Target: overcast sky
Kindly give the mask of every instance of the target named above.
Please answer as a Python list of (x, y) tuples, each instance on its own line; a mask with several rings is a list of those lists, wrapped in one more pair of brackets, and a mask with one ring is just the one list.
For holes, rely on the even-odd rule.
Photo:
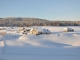
[(38, 18), (52, 20), (80, 20), (80, 0), (0, 0), (0, 18), (11, 17), (27, 17)]

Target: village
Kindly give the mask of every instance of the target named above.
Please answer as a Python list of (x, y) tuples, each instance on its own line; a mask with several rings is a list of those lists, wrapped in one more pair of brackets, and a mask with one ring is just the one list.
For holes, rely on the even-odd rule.
[[(14, 32), (21, 34), (25, 35), (23, 34), (27, 35), (28, 34), (38, 35), (43, 34), (51, 34), (54, 33), (49, 30), (50, 29), (43, 28), (43, 29), (40, 27), (15, 27), (17, 28), (13, 27), (6, 27), (8, 28), (4, 27), (0, 27), (0, 35), (6, 35), (7, 33)], [(62, 31), (58, 31), (61, 32), (74, 32), (74, 29), (73, 29), (69, 27), (65, 27), (65, 29), (64, 27)], [(54, 30), (54, 32), (55, 32), (55, 31)]]

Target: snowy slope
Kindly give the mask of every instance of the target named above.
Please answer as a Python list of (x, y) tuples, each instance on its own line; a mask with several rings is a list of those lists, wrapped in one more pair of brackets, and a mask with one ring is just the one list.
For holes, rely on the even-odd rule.
[[(35, 35), (28, 34), (26, 35), (22, 35), (18, 33), (14, 32), (7, 32), (7, 35), (3, 36), (0, 36), (0, 59), (11, 60), (80, 60), (80, 30), (79, 26), (77, 27), (73, 26), (75, 27), (71, 27), (76, 31), (72, 32), (62, 32), (62, 30), (66, 27), (56, 27), (48, 26), (50, 27), (41, 26), (41, 28), (45, 28), (50, 30), (52, 33), (53, 34), (49, 34)], [(17, 29), (19, 28), (14, 28)]]

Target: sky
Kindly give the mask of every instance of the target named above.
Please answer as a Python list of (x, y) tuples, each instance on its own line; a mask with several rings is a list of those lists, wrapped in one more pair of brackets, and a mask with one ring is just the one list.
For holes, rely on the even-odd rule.
[(31, 18), (37, 18), (51, 20), (80, 20), (80, 0), (0, 0), (0, 18), (15, 17), (25, 17), (28, 18), (26, 17)]

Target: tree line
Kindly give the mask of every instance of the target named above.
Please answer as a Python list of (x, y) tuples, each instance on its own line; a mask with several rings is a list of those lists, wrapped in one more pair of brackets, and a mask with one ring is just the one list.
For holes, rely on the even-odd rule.
[(0, 18), (0, 26), (12, 26), (21, 27), (28, 26), (26, 27), (31, 26), (80, 26), (80, 21), (55, 21), (57, 20), (53, 21), (48, 20), (44, 19), (34, 18), (23, 18), (19, 17), (17, 18)]

